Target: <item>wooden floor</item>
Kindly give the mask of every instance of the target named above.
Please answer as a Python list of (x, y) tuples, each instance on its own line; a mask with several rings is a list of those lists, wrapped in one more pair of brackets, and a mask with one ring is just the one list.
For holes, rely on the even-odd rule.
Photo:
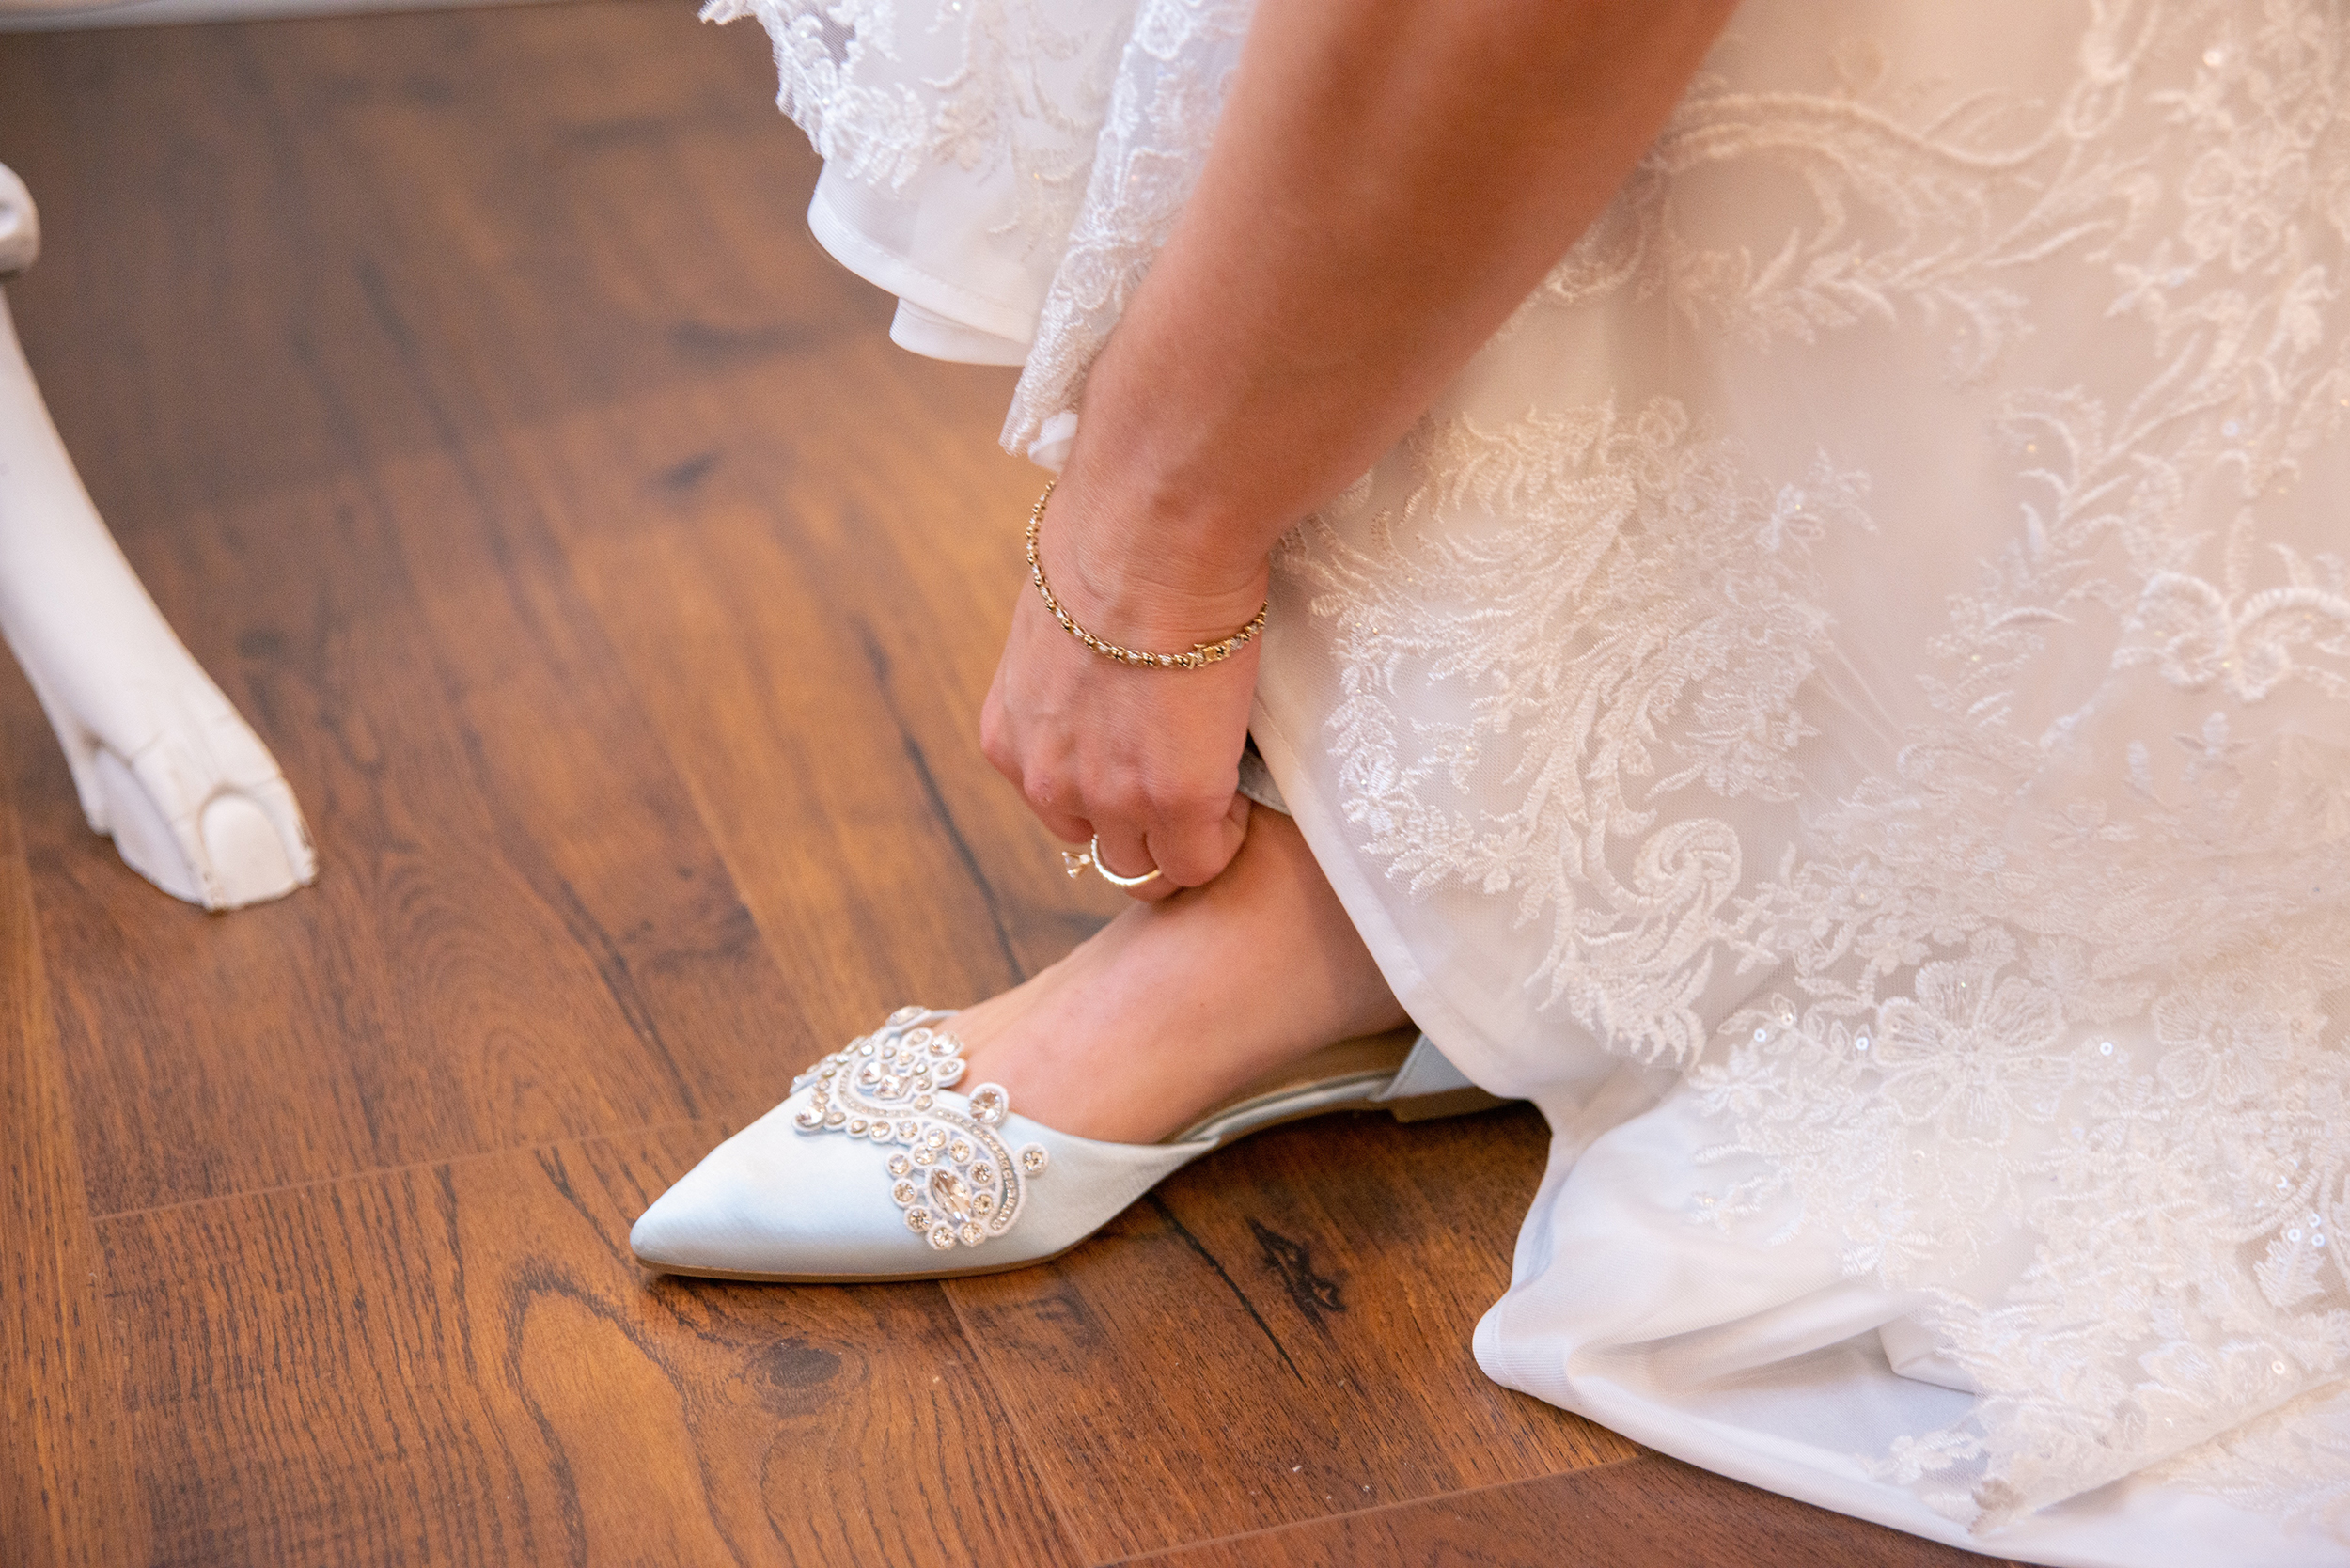
[(151, 891), (81, 825), (64, 766), (21, 679), (0, 674), (0, 1549), (8, 1564), (660, 1564), (1930, 1563), (1977, 1561), (1690, 1471), (1480, 1376), (1467, 1337), (1496, 1293), (1545, 1137), (1528, 1110), (1405, 1129), (1367, 1118), (1277, 1130), (1190, 1168), (1058, 1264), (943, 1285), (785, 1290), (644, 1278), (624, 1247), (634, 1215), (710, 1145), (779, 1097), (793, 1069), (906, 999), (960, 1004), (1046, 964), (1116, 907), (1105, 890), (1065, 881), (1049, 840), (977, 755), (975, 718), (1018, 576), (1017, 536), (1036, 477), (993, 447), (1010, 373), (920, 362), (885, 343), (886, 302), (822, 258), (801, 222), (815, 165), (779, 116), (763, 36), (699, 26), (684, 0), (0, 39), (0, 150), (41, 201), (48, 254), (8, 294), (59, 425), (125, 548), (186, 640), (272, 744), (310, 815), (323, 870), (314, 889), (230, 917), (207, 917)]

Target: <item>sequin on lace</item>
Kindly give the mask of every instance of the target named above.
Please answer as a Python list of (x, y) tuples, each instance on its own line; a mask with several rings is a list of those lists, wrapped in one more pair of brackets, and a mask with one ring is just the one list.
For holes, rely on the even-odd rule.
[(968, 1092), (960, 1110), (941, 1098), (965, 1074), (960, 1041), (933, 1027), (948, 1015), (911, 1006), (894, 1011), (879, 1029), (825, 1057), (792, 1084), (793, 1094), (807, 1090), (807, 1103), (792, 1119), (802, 1134), (838, 1133), (890, 1149), (882, 1170), (908, 1228), (940, 1252), (980, 1245), (1010, 1231), (1026, 1205), (1026, 1181), (1046, 1169), (1050, 1155), (1040, 1144), (1011, 1150), (997, 1134), (1010, 1111), (1008, 1092), (999, 1085), (981, 1084)]

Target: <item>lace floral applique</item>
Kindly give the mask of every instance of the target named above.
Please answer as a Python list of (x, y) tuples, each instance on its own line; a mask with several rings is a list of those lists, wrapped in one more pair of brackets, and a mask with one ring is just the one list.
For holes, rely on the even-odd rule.
[(2337, 1388), (2308, 1394), (2149, 1471), (2148, 1480), (2214, 1496), (2258, 1516), (2280, 1519), (2288, 1527), (2350, 1541), (2350, 1494), (2340, 1479), (2350, 1472), (2350, 1391)]
[[(1057, 243), (1069, 229), (1089, 171), (1107, 95), (1104, 80), (1120, 41), (1114, 30), (1056, 24), (1056, 14), (1073, 8), (1032, 0), (962, 0), (942, 8), (904, 8), (896, 0), (705, 0), (701, 19), (722, 24), (753, 15), (771, 36), (779, 80), (777, 102), (837, 176), (900, 194), (931, 168), (1008, 169), (1011, 209), (1002, 227), (1038, 243)], [(903, 61), (909, 10), (928, 18), (916, 25), (954, 62), (941, 73), (909, 79)]]
[[(2350, 231), (2350, 150), (2336, 115), (2344, 24), (2298, 6), (2114, 5), (2091, 11), (2073, 93), (2055, 105), (1982, 103), (1917, 124), (1856, 99), (1698, 90), (1622, 201), (1519, 318), (1626, 293), (1763, 349), (1875, 327), (1953, 334), (1950, 380), (1981, 389), (2014, 464), (2015, 527), (1917, 641), (1923, 712), (1895, 732), (1885, 767), (1834, 801), (1801, 800), (1796, 750), (1830, 679), (1833, 624), (1802, 547), (1762, 549), (1752, 457), (1731, 443), (1592, 434), (1612, 414), (1537, 412), (1501, 431), (1450, 420), (1291, 541), (1276, 567), (1311, 588), (1343, 694), (1329, 725), (1343, 808), (1365, 855), (1412, 889), (1481, 890), (1546, 931), (1546, 995), (1619, 1050), (1687, 1063), (1742, 1177), (1707, 1195), (1703, 1218), (1734, 1227), (1786, 1209), (1841, 1241), (1846, 1270), (1932, 1299), (1920, 1318), (1983, 1392), (1966, 1424), (1912, 1439), (1893, 1466), (1933, 1504), (1981, 1529), (2265, 1423), (2350, 1372), (2350, 1290), (2338, 1238), (2350, 1198), (2350, 1060), (2324, 998), (2350, 980), (2350, 595), (2297, 475), (2350, 406), (2350, 339), (2329, 267)], [(1680, 184), (1701, 168), (1760, 162), (1802, 169), (1822, 218), (1746, 250), (1698, 246), (1676, 228)], [(2010, 384), (2038, 287), (2086, 287), (2099, 386)], [(1778, 972), (1782, 992), (1700, 1039), (1698, 996), (1726, 964)], [(1838, 497), (1805, 526), (1858, 525), (1868, 477), (1828, 469), (1779, 493)], [(1778, 864), (1750, 865), (1760, 834), (1735, 799), (1803, 808)], [(2244, 1441), (2278, 1472), (2339, 1450), (2315, 1434)], [(2338, 1518), (2350, 1480), (2303, 1468), (2300, 1507)], [(2132, 734), (2115, 715), (2160, 713), (2195, 696), (2208, 703), (2192, 720)], [(1692, 722), (1712, 700), (1751, 723)]]
[[(2350, 591), (2345, 591), (2342, 559), (2328, 555), (2310, 562), (2282, 546), (2277, 554), (2289, 577), (2287, 585), (2258, 590), (2234, 603), (2218, 586), (2186, 573), (2162, 571), (2150, 575), (2127, 623), (2127, 639), (2113, 656), (2117, 668), (2154, 663), (2165, 679), (2185, 689), (2199, 690), (2217, 684), (2240, 701), (2259, 701), (2290, 679), (2305, 679), (2336, 698), (2350, 696)], [(2311, 653), (2328, 655), (2342, 667), (2309, 662)]]
[(1109, 99), (1085, 196), (1043, 307), (1033, 345), (1004, 425), (1003, 445), (1017, 453), (1037, 442), (1046, 420), (1078, 406), (1086, 373), (1167, 239), (1198, 180), (1254, 5), (1253, 0), (1141, 0)]
[[(2059, 115), (2018, 98), (1982, 93), (1922, 117), (1912, 105), (1931, 89), (1891, 82), (1884, 50), (1858, 39), (1835, 51), (1832, 88), (1810, 92), (1738, 90), (1717, 76), (1700, 75), (1616, 204), (1530, 297), (1527, 310), (1587, 305), (1620, 290), (1666, 298), (1696, 327), (1764, 348), (1782, 340), (1808, 344), (1867, 322), (1949, 334), (1949, 376), (1963, 384), (1992, 375), (2007, 348), (2027, 335), (2029, 272), (2054, 252), (2102, 249), (2140, 230), (2158, 196), (2144, 153), (2109, 134), (2128, 99), (2108, 89), (2147, 42), (2142, 16), (2123, 5), (2099, 8), (2080, 50), (2093, 63)], [(1768, 252), (1693, 236), (1677, 210), (1678, 192), (1731, 171), (1809, 191), (1815, 219), (1773, 235)]]
[(847, 178), (901, 187), (915, 177), (930, 158), (934, 141), (930, 105), (910, 84), (866, 69), (869, 60), (894, 61), (897, 9), (894, 0), (707, 0), (699, 15), (703, 21), (723, 24), (755, 15), (770, 34), (779, 76), (778, 107), (807, 133), (817, 153)]
[(1874, 1065), (1882, 1076), (1882, 1092), (1904, 1121), (1958, 1142), (2005, 1148), (2018, 1120), (2046, 1122), (2076, 1073), (2070, 1057), (2057, 1049), (2066, 1027), (2056, 992), (1980, 959), (1925, 964), (1912, 979), (1912, 996), (1891, 997), (1878, 1007)]
[[(1809, 731), (1793, 703), (1830, 627), (1809, 584), (1808, 549), (1831, 527), (1865, 527), (1864, 481), (1821, 456), (1798, 483), (1762, 484), (1744, 474), (1735, 445), (1697, 435), (1678, 403), (1659, 398), (1627, 419), (1611, 407), (1530, 416), (1492, 431), (1466, 417), (1423, 427), (1408, 444), (1417, 489), (1364, 529), (1337, 509), (1277, 553), (1276, 567), (1312, 589), (1311, 613), (1330, 619), (1344, 697), (1327, 721), (1349, 821), (1363, 830), (1365, 849), (1417, 895), (1447, 882), (1512, 898), (1519, 923), (1547, 922), (1550, 948), (1528, 983), (1622, 1048), (1650, 1058), (1693, 1060), (1704, 1041), (1693, 1006), (1730, 932), (1720, 913), (1742, 878), (1739, 834), (1684, 797), (1792, 799), (1799, 784), (1793, 750)], [(1407, 663), (1428, 682), (1458, 685), (1466, 722), (1440, 731), (1399, 728), (1386, 704), (1391, 673)], [(1446, 531), (1465, 515), (1509, 520), (1472, 535)], [(1516, 803), (1491, 812), (1462, 802), (1470, 794)]]

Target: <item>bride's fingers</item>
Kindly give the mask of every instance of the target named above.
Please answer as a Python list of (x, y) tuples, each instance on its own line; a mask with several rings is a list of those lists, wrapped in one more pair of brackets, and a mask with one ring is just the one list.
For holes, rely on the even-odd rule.
[(1224, 813), (1207, 821), (1186, 823), (1165, 821), (1140, 834), (1125, 825), (1098, 825), (1099, 865), (1119, 877), (1149, 876), (1147, 881), (1120, 889), (1141, 902), (1156, 902), (1186, 887), (1201, 886), (1217, 876), (1236, 855), (1246, 835), (1249, 802), (1235, 793)]
[(1083, 845), (1095, 832), (1090, 819), (1073, 808), (1083, 805), (1078, 789), (1063, 781), (1057, 770), (1032, 766), (1023, 752), (1014, 729), (1008, 720), (1000, 698), (1001, 677), (995, 690), (992, 690), (982, 715), (982, 751), (992, 765), (1018, 789), (1024, 800), (1045, 829), (1063, 843)]
[(1200, 886), (1220, 874), (1237, 853), (1246, 836), (1250, 803), (1246, 797), (1234, 792), (1220, 815), (1202, 821), (1163, 823), (1148, 832), (1146, 844), (1167, 881), (1180, 886)]
[(1133, 886), (1121, 886), (1120, 890), (1141, 902), (1156, 902), (1180, 890), (1182, 886), (1165, 874), (1165, 868), (1158, 865), (1143, 835), (1130, 827), (1104, 823), (1097, 824), (1093, 841), (1097, 868), (1118, 879), (1148, 878)]
[(1026, 799), (1032, 812), (1054, 838), (1069, 845), (1083, 846), (1092, 838), (1096, 830), (1094, 824), (1089, 819), (1040, 801), (1036, 794), (1030, 792)]

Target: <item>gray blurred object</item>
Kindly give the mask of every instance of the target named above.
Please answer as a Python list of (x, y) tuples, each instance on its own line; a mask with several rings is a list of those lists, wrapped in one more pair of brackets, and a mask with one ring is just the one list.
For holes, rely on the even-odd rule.
[(484, 4), (532, 3), (526, 0), (0, 0), (0, 32), (65, 30), (247, 19), (444, 8)]

